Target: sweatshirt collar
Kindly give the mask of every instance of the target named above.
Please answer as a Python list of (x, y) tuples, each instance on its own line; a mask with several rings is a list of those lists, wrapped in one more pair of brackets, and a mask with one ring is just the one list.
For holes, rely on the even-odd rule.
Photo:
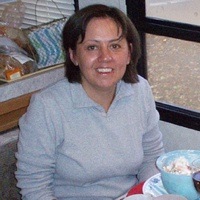
[[(71, 83), (70, 86), (70, 90), (72, 98), (73, 103), (75, 107), (79, 108), (84, 107), (94, 107), (99, 106), (98, 104), (91, 99), (90, 99), (80, 83)], [(117, 84), (116, 96), (115, 97), (113, 103), (118, 101), (119, 100), (123, 98), (134, 94), (133, 86), (134, 84), (125, 83), (125, 82), (121, 80)]]

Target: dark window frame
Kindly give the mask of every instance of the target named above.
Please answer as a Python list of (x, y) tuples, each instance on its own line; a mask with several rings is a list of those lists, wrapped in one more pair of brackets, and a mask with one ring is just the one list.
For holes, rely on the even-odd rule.
[[(147, 18), (145, 12), (145, 0), (126, 0), (127, 10), (127, 14), (135, 25), (140, 34), (141, 38), (142, 48), (142, 56), (138, 64), (138, 73), (145, 78), (148, 79), (147, 68), (146, 46), (146, 42), (145, 35), (146, 33), (175, 38), (190, 41), (196, 42), (200, 42), (200, 31), (198, 26), (188, 24), (169, 21), (164, 20), (160, 19), (155, 19)], [(188, 110), (183, 108), (172, 105), (166, 104), (160, 102), (156, 102), (156, 105), (159, 112), (161, 120), (181, 126), (192, 129), (200, 131), (200, 113), (195, 111)]]
[(74, 0), (74, 3), (75, 11), (78, 11), (79, 9), (79, 0)]

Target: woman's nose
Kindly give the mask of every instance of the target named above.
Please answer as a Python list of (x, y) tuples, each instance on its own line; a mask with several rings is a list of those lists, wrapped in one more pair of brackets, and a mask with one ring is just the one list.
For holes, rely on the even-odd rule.
[(99, 62), (107, 62), (111, 60), (112, 60), (112, 53), (110, 49), (106, 47), (104, 47), (100, 49), (99, 56), (99, 60), (98, 58)]

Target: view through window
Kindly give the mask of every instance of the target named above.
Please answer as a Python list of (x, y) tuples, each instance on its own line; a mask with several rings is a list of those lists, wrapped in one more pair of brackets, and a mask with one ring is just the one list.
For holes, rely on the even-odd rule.
[(185, 41), (162, 36), (158, 36), (147, 34), (147, 59), (148, 79), (152, 88), (156, 101), (158, 101), (171, 104), (195, 111), (200, 111), (200, 47), (200, 43)]
[[(200, 110), (200, 43), (187, 41), (156, 35), (146, 34), (147, 47), (147, 59), (148, 79), (152, 88), (156, 101), (165, 103), (185, 108), (191, 110), (199, 112)], [(196, 25), (200, 26), (200, 7), (199, 0), (146, 0), (146, 13), (147, 17), (168, 20)]]

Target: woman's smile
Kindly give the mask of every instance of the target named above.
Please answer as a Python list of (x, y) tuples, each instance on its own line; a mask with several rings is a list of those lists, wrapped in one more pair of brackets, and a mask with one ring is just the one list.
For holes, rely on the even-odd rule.
[(97, 68), (97, 71), (100, 73), (107, 74), (112, 72), (114, 70), (111, 68)]

